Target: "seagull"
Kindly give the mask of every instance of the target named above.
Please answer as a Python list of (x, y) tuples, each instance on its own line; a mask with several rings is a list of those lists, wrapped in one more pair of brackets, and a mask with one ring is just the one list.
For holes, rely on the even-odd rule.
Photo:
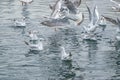
[(106, 20), (118, 26), (117, 31), (116, 29), (117, 35), (116, 33), (115, 39), (118, 41), (120, 41), (120, 19), (118, 17), (115, 21), (115, 19), (104, 16), (103, 16)]
[(22, 18), (24, 19), (18, 19), (20, 20), (14, 19), (13, 22), (14, 20), (14, 25), (17, 27), (25, 27), (26, 25), (25, 19), (27, 18)]
[[(78, 9), (81, 3), (81, 0), (72, 0), (71, 2), (70, 0), (64, 0), (64, 4), (69, 9), (69, 14), (68, 15), (70, 19), (74, 20), (76, 23), (75, 24), (77, 23), (77, 25), (80, 25), (83, 22), (84, 19), (84, 14), (81, 12)], [(75, 19), (75, 20), (74, 19)]]
[(27, 5), (29, 2), (29, 4), (33, 2), (33, 0), (18, 0), (22, 3), (22, 7), (23, 5)]
[[(63, 4), (64, 0), (57, 0), (56, 4), (52, 6), (50, 5), (49, 4), (51, 11), (52, 9), (52, 13), (50, 17), (51, 18), (47, 18), (49, 19), (42, 22), (40, 23), (43, 25), (50, 27), (63, 26), (70, 25), (70, 20), (74, 21), (75, 25), (79, 25), (83, 22), (84, 18), (83, 12), (82, 14), (81, 12), (74, 14), (70, 14), (70, 10), (65, 4), (64, 6), (64, 2)], [(56, 31), (56, 28), (55, 29)]]
[(51, 6), (50, 4), (50, 9), (52, 9), (52, 14), (51, 12), (50, 18), (56, 19), (59, 18), (60, 13), (59, 15), (60, 11), (60, 10), (62, 6), (62, 0), (57, 0), (57, 1), (54, 6)]
[(89, 14), (89, 18), (90, 22), (87, 27), (85, 26), (83, 27), (87, 33), (95, 32), (95, 31), (97, 27), (97, 23), (99, 19), (99, 16), (97, 6), (94, 7), (93, 15), (91, 12), (89, 7), (87, 5), (87, 7)]
[(30, 38), (30, 40), (38, 40), (37, 31), (29, 31), (29, 35), (28, 35)]
[(117, 5), (118, 6), (111, 7), (114, 9), (120, 11), (120, 3), (117, 2), (113, 0), (110, 0), (111, 2)]
[(75, 25), (79, 25), (82, 24), (83, 20), (84, 22), (84, 14), (81, 12), (80, 12), (76, 14), (71, 14), (66, 16), (71, 20), (75, 21)]
[(70, 11), (70, 13), (75, 14), (79, 13), (78, 12), (78, 7), (80, 6), (81, 2), (81, 0), (73, 0), (73, 2), (69, 0), (64, 0), (64, 3)]
[(86, 5), (89, 13), (89, 17), (90, 23), (89, 22), (88, 26), (83, 26), (84, 29), (86, 34), (83, 34), (86, 36), (82, 38), (85, 39), (83, 38), (87, 39), (92, 39), (94, 36), (94, 32), (96, 31), (98, 20), (99, 22), (99, 15), (97, 6), (94, 7), (93, 13), (91, 12), (89, 7)]
[(69, 12), (70, 11), (66, 8), (68, 7), (62, 6), (63, 2), (63, 0), (57, 0), (55, 4), (52, 6), (53, 5), (49, 5), (49, 6), (52, 11), (51, 15), (49, 16), (51, 17), (46, 17), (44, 18), (51, 19), (61, 19), (65, 17)]
[(59, 18), (55, 19), (49, 19), (42, 22), (40, 23), (43, 25), (45, 25), (49, 27), (62, 26), (69, 25), (70, 24), (70, 20), (74, 21), (76, 25), (80, 25), (83, 21), (84, 20), (84, 16), (83, 13), (81, 13), (74, 15), (69, 15), (69, 11), (67, 7), (62, 7), (60, 13), (62, 15), (59, 15)]
[(71, 60), (72, 54), (70, 53), (66, 53), (65, 49), (62, 45), (61, 47), (61, 60), (63, 61), (67, 61)]
[(34, 51), (39, 51), (43, 50), (43, 45), (42, 41), (34, 40), (30, 41), (32, 42), (28, 42), (24, 41), (26, 45), (28, 45), (31, 51), (36, 50)]
[(81, 14), (81, 12), (75, 15), (73, 15), (69, 14), (69, 11), (67, 7), (63, 6), (62, 6), (60, 10), (59, 15), (57, 14), (55, 14), (59, 16), (59, 18), (53, 18), (55, 19), (51, 18), (53, 19), (49, 19), (45, 21), (41, 22), (41, 24), (45, 25), (50, 27), (59, 26), (69, 25), (70, 24), (69, 20), (75, 21), (76, 26), (77, 25), (80, 25), (83, 21), (84, 20), (84, 16), (82, 12)]
[(54, 5), (49, 4), (49, 7), (53, 12), (54, 10), (59, 8), (59, 11), (62, 4), (62, 0), (57, 0)]
[(106, 26), (106, 19), (103, 17), (101, 17), (99, 24), (99, 26)]
[(40, 51), (44, 49), (43, 46), (43, 42), (41, 42), (45, 39), (41, 38), (38, 38), (37, 33), (36, 35), (36, 31), (30, 31), (29, 34), (30, 39), (29, 42), (24, 41), (26, 45), (28, 45), (31, 51), (36, 50), (36, 51)]
[(51, 19), (41, 22), (41, 24), (49, 27), (54, 27), (63, 26), (70, 25), (70, 20), (74, 21), (76, 25), (80, 25), (83, 21), (84, 20), (84, 16), (81, 12), (78, 16), (77, 14), (78, 17), (74, 18), (67, 16), (61, 19)]
[(69, 23), (68, 18), (65, 18), (61, 19), (52, 19), (41, 22), (42, 25), (47, 25), (45, 26), (51, 27), (62, 26), (70, 24), (70, 21)]

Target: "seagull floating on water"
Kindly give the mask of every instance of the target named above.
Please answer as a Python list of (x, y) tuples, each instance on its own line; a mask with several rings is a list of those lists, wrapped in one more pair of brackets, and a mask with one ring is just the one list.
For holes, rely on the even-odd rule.
[(14, 20), (14, 25), (18, 27), (25, 27), (26, 25), (25, 18), (21, 19), (14, 19), (13, 22)]
[(112, 9), (119, 11), (120, 11), (120, 3), (117, 2), (113, 0), (110, 0), (111, 2), (117, 5), (118, 6), (113, 6)]
[(100, 19), (99, 26), (106, 26), (107, 25), (106, 22), (105, 18), (103, 17)]
[(70, 13), (75, 14), (79, 13), (78, 12), (78, 7), (80, 6), (81, 2), (81, 0), (74, 0), (72, 1), (68, 0), (64, 0), (64, 3), (70, 11)]
[(94, 7), (94, 9), (93, 13), (91, 12), (89, 7), (87, 5), (87, 7), (89, 14), (89, 18), (90, 22), (87, 27), (84, 26), (85, 31), (88, 33), (94, 32), (95, 31), (97, 27), (97, 23), (99, 19), (99, 16), (97, 6)]
[(52, 7), (50, 7), (52, 10), (52, 14), (51, 12), (50, 18), (55, 19), (61, 18), (60, 17), (60, 11), (62, 7), (62, 4), (63, 0), (58, 0), (55, 4), (54, 6), (49, 5)]
[(29, 36), (30, 38), (29, 42), (24, 41), (26, 42), (24, 43), (29, 46), (31, 51), (36, 50), (34, 51), (39, 51), (43, 50), (43, 42), (41, 42), (45, 39), (41, 38), (38, 38), (37, 33), (36, 35), (36, 31), (31, 32), (33, 31), (29, 32)]
[(75, 25), (79, 25), (83, 22), (84, 18), (84, 15), (81, 13), (80, 13), (76, 15), (76, 17), (69, 16), (65, 16), (61, 18), (55, 19), (51, 19), (41, 22), (42, 25), (45, 25), (50, 27), (61, 26), (69, 25), (70, 24), (70, 20), (71, 20), (75, 22)]
[(89, 13), (89, 17), (90, 23), (89, 22), (88, 26), (83, 26), (83, 27), (85, 31), (84, 37), (82, 38), (87, 39), (95, 39), (94, 36), (95, 38), (94, 33), (96, 30), (98, 24), (97, 24), (99, 19), (99, 15), (98, 10), (96, 5), (94, 8), (93, 13), (91, 12), (89, 7), (86, 5)]
[(72, 55), (71, 53), (66, 53), (65, 49), (62, 45), (61, 48), (61, 60), (66, 61), (73, 60), (71, 59)]
[(33, 2), (33, 0), (19, 0), (22, 4), (23, 5), (27, 5), (29, 2), (29, 4)]

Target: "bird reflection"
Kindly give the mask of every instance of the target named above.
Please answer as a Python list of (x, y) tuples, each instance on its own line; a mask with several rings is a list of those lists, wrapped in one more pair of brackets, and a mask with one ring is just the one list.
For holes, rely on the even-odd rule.
[(37, 51), (33, 51), (29, 50), (30, 51), (26, 54), (24, 55), (27, 57), (31, 56), (35, 54), (39, 54), (41, 52)]
[(120, 55), (119, 53), (116, 60), (117, 61), (116, 64), (117, 66), (116, 69), (117, 67), (116, 74), (120, 74)]
[(29, 11), (27, 10), (28, 8), (27, 4), (26, 6), (23, 6), (22, 11), (22, 13), (21, 13), (23, 17), (26, 17), (26, 19), (29, 15)]
[(60, 71), (61, 71), (60, 74), (60, 80), (66, 80), (73, 79), (75, 76), (75, 72), (71, 69), (73, 69), (72, 62), (73, 61), (62, 61), (62, 65)]
[[(111, 80), (115, 80), (119, 79), (120, 73), (120, 55), (118, 51), (117, 53), (114, 53), (118, 55), (117, 56), (115, 59), (116, 64), (115, 62), (115, 64), (113, 63), (115, 65), (114, 70), (115, 70), (115, 74), (111, 77)], [(116, 52), (116, 51), (115, 50), (115, 52)]]
[(87, 41), (88, 49), (88, 58), (90, 62), (91, 65), (93, 63), (94, 64), (96, 54), (98, 49), (97, 42), (98, 41)]

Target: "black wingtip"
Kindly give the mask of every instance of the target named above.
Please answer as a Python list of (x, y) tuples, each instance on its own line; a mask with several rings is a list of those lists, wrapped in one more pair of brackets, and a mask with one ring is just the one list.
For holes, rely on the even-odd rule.
[(25, 41), (23, 42), (27, 45), (29, 45), (29, 43)]
[(120, 21), (119, 19), (115, 20), (117, 19), (110, 18), (102, 15), (106, 20), (116, 25), (120, 24), (119, 23), (118, 21)]

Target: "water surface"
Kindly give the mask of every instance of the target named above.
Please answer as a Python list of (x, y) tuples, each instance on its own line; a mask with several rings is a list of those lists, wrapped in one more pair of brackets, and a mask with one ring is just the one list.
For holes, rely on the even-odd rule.
[[(92, 7), (94, 3), (95, 5), (97, 3), (100, 14), (102, 15), (110, 16), (115, 18), (120, 15), (120, 13), (115, 11), (111, 9), (112, 3), (111, 4), (109, 0), (82, 0), (82, 3), (79, 10), (85, 14), (85, 19), (84, 23), (80, 26), (72, 26), (74, 25), (69, 26), (59, 29), (55, 32), (54, 29), (40, 24), (43, 20), (46, 20), (42, 17), (47, 16), (49, 16), (51, 12), (48, 5), (53, 4), (55, 0), (36, 0), (31, 4), (27, 6), (21, 6), (20, 2), (17, 0), (1, 0), (0, 3), (0, 80), (120, 80), (120, 56), (119, 51), (116, 51), (115, 47), (109, 43), (110, 40), (114, 40), (115, 33), (116, 27), (113, 27), (112, 23), (107, 22), (108, 24), (104, 32), (103, 32), (99, 34), (103, 36), (96, 42), (92, 41), (83, 41), (80, 39), (80, 35), (82, 30), (82, 25), (87, 25), (88, 21), (88, 13), (85, 4), (86, 1), (88, 5)], [(37, 30), (39, 31), (39, 35), (44, 37), (47, 40), (44, 42), (45, 48), (45, 50), (38, 53), (29, 52), (29, 47), (24, 44), (24, 40), (28, 40), (27, 33), (31, 30)], [(73, 61), (71, 62), (62, 62), (60, 59), (60, 53), (59, 44), (63, 45), (65, 47), (66, 51), (67, 52), (71, 52), (73, 56)], [(12, 19), (17, 18), (21, 18), (23, 17), (27, 17), (28, 19), (26, 28), (17, 28), (13, 26), (13, 24)], [(101, 27), (97, 29), (98, 33), (102, 29)]]

